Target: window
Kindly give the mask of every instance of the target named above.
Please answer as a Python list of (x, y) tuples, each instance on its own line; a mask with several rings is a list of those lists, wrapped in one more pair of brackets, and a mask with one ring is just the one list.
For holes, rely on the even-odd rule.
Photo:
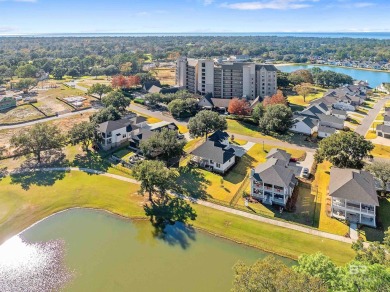
[(205, 63), (202, 63), (202, 67), (205, 67)]
[(122, 137), (125, 138), (126, 138), (126, 134), (123, 134)]
[(218, 162), (216, 165), (217, 168), (220, 168), (221, 166)]

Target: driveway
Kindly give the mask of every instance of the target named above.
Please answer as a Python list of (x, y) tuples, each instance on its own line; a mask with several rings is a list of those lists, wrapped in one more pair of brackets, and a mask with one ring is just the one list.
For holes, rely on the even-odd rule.
[(293, 170), (296, 176), (301, 176), (302, 169), (305, 168), (309, 169), (309, 171), (310, 171), (314, 162), (314, 152), (306, 152), (306, 156), (304, 161), (292, 162), (289, 163), (289, 168)]
[(355, 130), (355, 132), (361, 135), (365, 136), (373, 122), (374, 122), (379, 113), (390, 98), (389, 96), (386, 97), (378, 101), (374, 106), (368, 113), (366, 117), (362, 120), (361, 125), (358, 126)]
[(255, 143), (251, 142), (249, 142), (244, 145), (238, 145), (230, 144), (230, 147), (234, 149), (235, 151), (235, 155), (239, 157), (241, 157), (255, 145)]

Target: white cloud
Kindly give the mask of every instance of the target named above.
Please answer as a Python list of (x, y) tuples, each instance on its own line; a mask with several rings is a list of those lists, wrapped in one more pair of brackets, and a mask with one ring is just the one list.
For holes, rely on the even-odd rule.
[(203, 0), (203, 5), (206, 6), (210, 5), (215, 1), (213, 0)]
[(326, 7), (329, 8), (366, 8), (371, 7), (376, 5), (375, 3), (371, 2), (358, 2), (350, 0), (337, 0), (337, 3), (332, 3), (327, 5)]
[(221, 7), (232, 9), (241, 10), (255, 10), (270, 9), (279, 10), (296, 9), (300, 9), (304, 8), (311, 7), (313, 2), (317, 2), (320, 0), (270, 0), (266, 1), (243, 2), (231, 3), (225, 3), (221, 4)]

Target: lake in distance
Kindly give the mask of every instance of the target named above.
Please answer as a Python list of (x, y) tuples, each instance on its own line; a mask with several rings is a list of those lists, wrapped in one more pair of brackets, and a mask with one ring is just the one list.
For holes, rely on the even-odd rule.
[(367, 81), (371, 87), (375, 88), (383, 82), (390, 82), (390, 72), (373, 71), (350, 68), (338, 67), (322, 65), (308, 65), (302, 64), (304, 65), (275, 65), (278, 69), (284, 72), (290, 73), (297, 70), (302, 69), (310, 69), (314, 67), (318, 67), (324, 70), (330, 70), (339, 73), (347, 74), (356, 80), (360, 80)]
[[(167, 227), (167, 237), (163, 239), (153, 236), (153, 228), (148, 221), (131, 221), (100, 211), (81, 209), (72, 209), (49, 217), (0, 245), (0, 291), (15, 291), (22, 288), (32, 291), (50, 291), (62, 289), (66, 291), (230, 291), (233, 279), (233, 265), (239, 260), (249, 264), (267, 256), (265, 252), (216, 237), (180, 224)], [(277, 257), (289, 265), (293, 264), (293, 260)]]

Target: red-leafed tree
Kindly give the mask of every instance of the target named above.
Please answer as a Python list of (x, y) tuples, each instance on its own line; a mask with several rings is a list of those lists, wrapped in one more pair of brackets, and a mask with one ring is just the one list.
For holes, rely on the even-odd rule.
[(140, 77), (135, 75), (129, 76), (128, 77), (121, 75), (117, 75), (112, 78), (112, 87), (117, 88), (125, 89), (136, 86), (140, 85)]
[(287, 105), (287, 101), (283, 94), (284, 93), (280, 90), (277, 90), (277, 93), (273, 95), (270, 97), (268, 96), (264, 98), (263, 102), (263, 106), (266, 107), (266, 106), (278, 104)]
[(137, 86), (141, 84), (141, 80), (139, 76), (133, 75), (128, 77), (128, 86), (131, 87)]
[(242, 99), (234, 98), (230, 101), (228, 108), (228, 112), (231, 114), (242, 116), (250, 115), (251, 111), (251, 109), (249, 104), (246, 100)]
[(112, 87), (117, 88), (122, 88), (122, 89), (130, 87), (128, 85), (128, 78), (122, 75), (117, 75), (112, 78)]

